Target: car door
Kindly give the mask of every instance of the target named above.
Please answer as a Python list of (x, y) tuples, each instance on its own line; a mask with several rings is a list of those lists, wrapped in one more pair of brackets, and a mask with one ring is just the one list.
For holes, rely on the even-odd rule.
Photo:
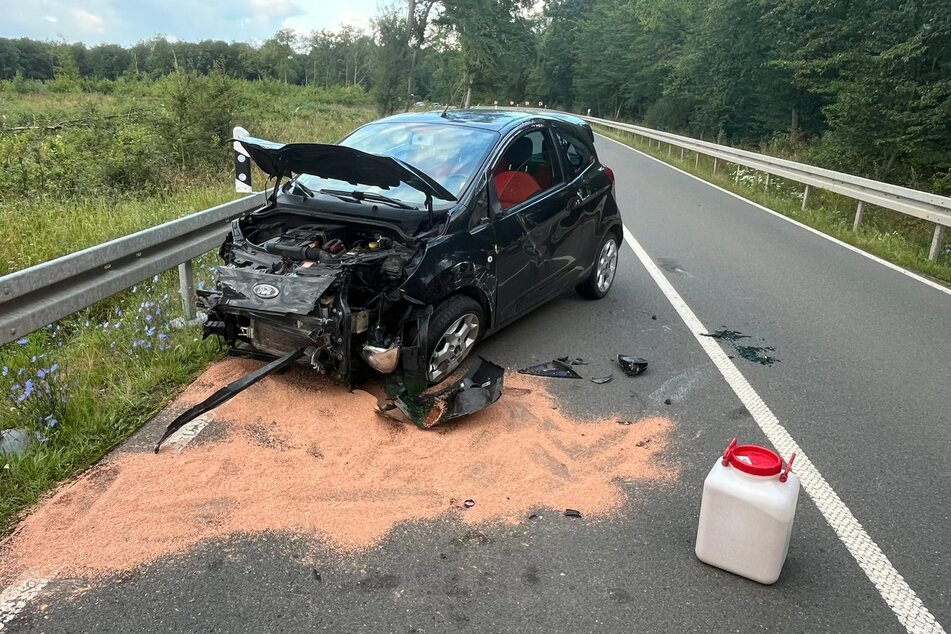
[[(552, 138), (545, 124), (535, 124), (512, 138), (490, 170), (496, 187), (491, 187), (493, 198), (495, 236), (497, 241), (497, 298), (498, 324), (508, 322), (547, 299), (545, 288), (556, 266), (554, 246), (550, 236), (559, 234), (558, 226), (566, 210), (566, 205), (560, 165), (552, 161)], [(532, 176), (537, 190), (526, 189), (522, 193), (532, 192), (526, 199), (512, 193), (515, 181), (529, 182), (521, 177), (506, 179), (515, 176), (509, 172), (519, 172)], [(525, 144), (524, 138), (531, 141), (531, 149), (526, 160), (524, 152), (513, 161), (508, 158), (514, 155), (516, 146)], [(537, 183), (541, 176), (540, 170), (530, 174), (535, 167), (547, 167), (552, 170), (551, 182)]]
[(552, 282), (562, 289), (567, 285), (574, 285), (583, 275), (593, 260), (593, 252), (597, 247), (600, 210), (603, 193), (596, 183), (599, 173), (594, 150), (574, 128), (556, 124), (552, 130), (558, 157), (564, 171), (565, 185), (564, 198), (567, 211), (559, 227), (559, 237), (558, 256), (565, 265), (558, 272), (562, 274)]

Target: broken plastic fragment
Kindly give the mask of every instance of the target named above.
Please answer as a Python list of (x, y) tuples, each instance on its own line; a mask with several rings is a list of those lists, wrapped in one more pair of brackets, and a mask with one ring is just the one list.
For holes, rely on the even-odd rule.
[(377, 410), (383, 415), (400, 421), (394, 414), (396, 409), (407, 419), (422, 428), (430, 428), (462, 416), (470, 415), (487, 407), (499, 399), (503, 390), (504, 368), (479, 357), (479, 362), (471, 367), (463, 378), (445, 388), (413, 395), (404, 388), (396, 397), (383, 401)]
[(619, 364), (623, 371), (629, 376), (636, 376), (645, 372), (648, 366), (648, 361), (642, 358), (619, 354), (617, 358)]
[(559, 359), (518, 370), (520, 374), (524, 374), (538, 376), (553, 378), (562, 378), (579, 379), (583, 378), (567, 363)]
[(466, 508), (471, 508), (475, 505), (475, 501), (471, 499), (468, 499), (464, 501), (463, 506)]
[(220, 389), (200, 403), (190, 408), (181, 414), (172, 421), (154, 448), (154, 452), (157, 454), (163, 442), (170, 436), (190, 421), (211, 410), (268, 376), (285, 369), (295, 362), (303, 353), (305, 349), (301, 348), (275, 360)]
[(590, 379), (593, 383), (598, 384), (603, 384), (608, 383), (612, 381), (614, 377), (613, 373), (609, 373), (611, 374), (601, 377), (593, 377)]
[(581, 512), (575, 509), (568, 508), (563, 512), (566, 517), (578, 518), (582, 518)]

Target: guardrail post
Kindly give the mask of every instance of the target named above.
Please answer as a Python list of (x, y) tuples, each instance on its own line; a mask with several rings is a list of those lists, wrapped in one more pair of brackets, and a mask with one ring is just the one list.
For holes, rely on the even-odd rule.
[(668, 151), (667, 153), (669, 158), (671, 156), (672, 152), (672, 144), (668, 144)]
[(680, 150), (680, 159), (683, 160), (684, 158), (684, 154), (685, 150), (684, 147), (681, 147)]
[(801, 209), (806, 211), (811, 192), (811, 186), (806, 184), (803, 196)]
[(716, 157), (714, 157), (713, 168), (713, 174), (716, 174), (718, 166), (718, 158)]
[(852, 231), (858, 231), (860, 225), (863, 217), (864, 211), (865, 201), (859, 201), (857, 205), (856, 211), (853, 224)]
[(738, 186), (740, 174), (740, 166), (736, 164), (735, 175), (735, 184), (737, 184)]
[(196, 318), (196, 297), (194, 283), (194, 275), (193, 260), (188, 260), (178, 266), (179, 273), (180, 291), (183, 303), (183, 309), (185, 320), (190, 321)]
[(769, 190), (771, 179), (771, 174), (767, 172), (766, 174), (765, 185), (765, 190)]
[(935, 227), (933, 238), (929, 254), (929, 260), (933, 262), (937, 261), (939, 255), (942, 247), (946, 230), (947, 229), (944, 225), (936, 224)]
[(699, 152), (695, 152), (695, 169), (699, 169), (699, 164), (700, 156)]

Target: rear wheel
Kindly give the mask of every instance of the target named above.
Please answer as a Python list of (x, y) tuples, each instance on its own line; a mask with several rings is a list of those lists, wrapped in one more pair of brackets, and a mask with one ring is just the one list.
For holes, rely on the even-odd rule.
[(591, 268), (588, 278), (576, 288), (580, 295), (589, 299), (600, 299), (607, 295), (611, 288), (616, 274), (619, 250), (618, 236), (612, 231), (605, 236), (597, 253), (596, 259)]
[(466, 295), (453, 295), (437, 306), (430, 319), (429, 326), (429, 352), (427, 364), (427, 378), (431, 385), (442, 381), (458, 368), (471, 352), (484, 329), (484, 313), (479, 303)]

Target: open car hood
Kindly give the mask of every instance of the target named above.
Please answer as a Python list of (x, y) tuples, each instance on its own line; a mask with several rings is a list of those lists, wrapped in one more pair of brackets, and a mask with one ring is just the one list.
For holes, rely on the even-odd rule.
[(267, 174), (276, 177), (290, 177), (294, 174), (304, 174), (343, 181), (356, 185), (365, 185), (387, 189), (405, 183), (429, 196), (442, 200), (455, 201), (456, 197), (437, 182), (423, 172), (413, 166), (394, 158), (367, 153), (353, 148), (334, 144), (300, 143), (283, 144), (251, 137), (231, 139), (241, 143), (255, 163)]

